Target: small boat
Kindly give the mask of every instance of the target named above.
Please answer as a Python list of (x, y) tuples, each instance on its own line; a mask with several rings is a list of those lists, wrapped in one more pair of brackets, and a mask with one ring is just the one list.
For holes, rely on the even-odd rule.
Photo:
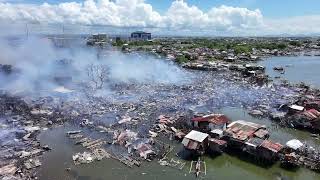
[(200, 157), (199, 157), (197, 162), (196, 165), (195, 170), (196, 168), (196, 177), (198, 177), (201, 171), (201, 164)]
[(192, 161), (191, 164), (190, 168), (189, 173), (195, 173), (196, 177), (199, 177), (201, 173), (204, 173), (206, 176), (206, 163), (203, 161), (201, 161), (200, 156), (197, 161)]

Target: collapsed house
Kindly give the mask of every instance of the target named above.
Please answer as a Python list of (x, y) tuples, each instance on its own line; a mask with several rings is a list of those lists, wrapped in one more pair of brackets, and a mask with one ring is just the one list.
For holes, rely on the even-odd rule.
[(287, 121), (292, 127), (304, 129), (308, 129), (314, 131), (319, 131), (320, 129), (320, 116), (319, 107), (320, 103), (317, 101), (306, 101), (308, 102), (304, 102), (302, 106), (300, 105), (294, 104), (287, 106), (289, 105), (284, 105), (279, 108), (284, 113)]
[(299, 113), (294, 116), (294, 121), (292, 121), (292, 123), (295, 127), (306, 128), (311, 129), (320, 130), (320, 112), (314, 109), (310, 109)]
[(296, 139), (291, 139), (293, 140), (288, 141), (282, 151), (280, 161), (282, 166), (288, 168), (303, 166), (309, 169), (320, 172), (320, 164), (319, 159), (320, 161), (320, 153), (313, 148), (313, 147), (307, 145)]
[(282, 155), (283, 154), (280, 159), (281, 165), (285, 167), (297, 167), (299, 163), (298, 161), (300, 157), (297, 152), (302, 149), (303, 145), (303, 143), (296, 139), (291, 139), (293, 140), (288, 141), (282, 151)]

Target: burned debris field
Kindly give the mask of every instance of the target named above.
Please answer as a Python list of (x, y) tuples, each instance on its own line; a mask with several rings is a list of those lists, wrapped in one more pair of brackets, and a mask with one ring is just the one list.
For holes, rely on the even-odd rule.
[[(319, 179), (320, 163), (319, 142), (320, 122), (320, 96), (318, 77), (307, 81), (308, 77), (319, 76), (319, 47), (311, 41), (299, 40), (282, 39), (262, 38), (253, 42), (249, 39), (224, 39), (212, 40), (161, 38), (151, 41), (139, 41), (129, 42), (118, 40), (113, 43), (96, 37), (78, 37), (70, 41), (58, 40), (52, 36), (5, 39), (1, 40), (0, 71), (0, 179), (163, 179), (167, 178), (174, 179), (234, 179), (238, 178), (257, 179)], [(301, 70), (300, 61), (314, 63)], [(271, 42), (277, 45), (270, 47), (265, 45)], [(303, 71), (313, 71), (304, 77)], [(254, 48), (258, 44), (266, 46), (261, 48)], [(203, 42), (211, 44), (208, 48)], [(289, 59), (280, 63), (284, 57)], [(304, 60), (312, 57), (312, 61)], [(293, 72), (301, 72), (298, 76)], [(243, 41), (243, 45), (236, 45)]]

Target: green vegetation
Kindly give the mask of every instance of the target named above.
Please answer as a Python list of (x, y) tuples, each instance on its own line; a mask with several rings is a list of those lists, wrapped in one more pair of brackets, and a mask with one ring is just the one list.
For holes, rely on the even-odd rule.
[(299, 47), (302, 45), (301, 42), (297, 41), (291, 41), (290, 40), (289, 45)]
[(117, 40), (111, 44), (114, 46), (119, 47), (120, 47), (127, 43), (126, 41), (122, 40)]
[(181, 55), (176, 57), (176, 62), (180, 63), (180, 64), (188, 62), (189, 60), (185, 55)]
[[(248, 54), (252, 53), (253, 49), (261, 50), (262, 49), (275, 50), (273, 49), (283, 50), (287, 49), (289, 45), (292, 46), (298, 47), (302, 46), (303, 41), (289, 40), (284, 41), (282, 40), (271, 40), (263, 41), (265, 40), (260, 41), (255, 39), (250, 40), (234, 39), (222, 39), (196, 38), (191, 39), (186, 39), (181, 41), (181, 42), (173, 40), (164, 40), (142, 41), (125, 41), (119, 40), (113, 43), (114, 46), (120, 47), (124, 45), (124, 44), (128, 44), (128, 48), (133, 47), (141, 49), (145, 49), (145, 48), (149, 49), (153, 46), (158, 45), (162, 45), (162, 47), (175, 48), (182, 51), (187, 51), (190, 49), (200, 48), (204, 48), (215, 49), (221, 51), (233, 50), (236, 55), (242, 54), (243, 53)], [(179, 62), (184, 62), (193, 59), (187, 55), (185, 55), (177, 58)]]
[(257, 49), (270, 49), (268, 50), (280, 49), (282, 50), (287, 48), (287, 44), (283, 43), (276, 43), (272, 42), (274, 43), (258, 43), (254, 44), (254, 47)]
[(150, 41), (132, 41), (127, 45), (132, 46), (145, 46), (156, 45), (160, 43), (157, 41), (156, 42)]
[(235, 54), (247, 53), (247, 54), (251, 52), (252, 50), (251, 46), (245, 45), (237, 45), (233, 47)]

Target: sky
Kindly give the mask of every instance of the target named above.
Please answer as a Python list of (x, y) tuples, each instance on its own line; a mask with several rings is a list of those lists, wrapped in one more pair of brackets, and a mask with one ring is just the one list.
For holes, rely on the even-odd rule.
[(38, 25), (42, 27), (55, 25), (58, 26), (65, 25), (71, 27), (82, 26), (93, 27), (91, 26), (125, 28), (148, 29), (157, 33), (201, 34), (216, 35), (231, 35), (235, 36), (244, 35), (320, 35), (320, 0), (0, 0), (0, 26), (5, 27), (14, 24), (30, 24), (30, 27)]

